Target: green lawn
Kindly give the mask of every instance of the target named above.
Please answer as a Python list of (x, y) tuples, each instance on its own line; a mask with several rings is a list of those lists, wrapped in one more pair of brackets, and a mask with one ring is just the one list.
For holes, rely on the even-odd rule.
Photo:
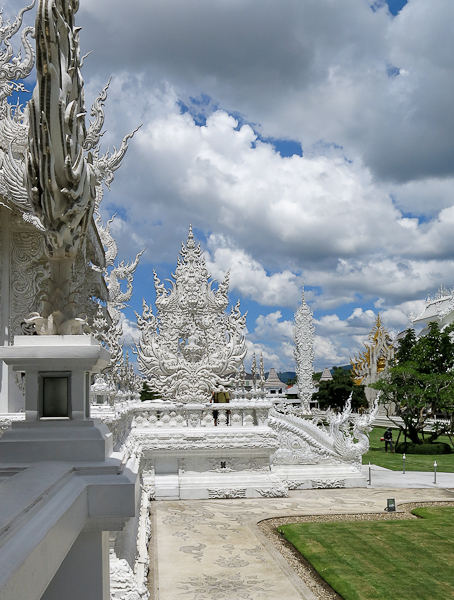
[[(403, 463), (401, 454), (397, 454), (385, 453), (385, 444), (379, 440), (384, 434), (385, 428), (373, 428), (370, 434), (370, 451), (363, 456), (363, 464), (373, 464), (397, 471), (402, 470)], [(427, 456), (406, 454), (406, 470), (411, 471), (433, 471), (434, 460), (437, 460), (437, 472), (454, 472), (454, 453), (446, 455), (433, 455)], [(394, 443), (397, 439), (398, 431), (393, 429), (393, 435)], [(440, 437), (439, 441), (449, 443), (449, 438), (445, 437)], [(402, 434), (400, 441), (404, 441)]]
[(419, 520), (315, 523), (302, 523), (280, 526), (285, 536), (344, 600), (446, 600), (454, 598), (454, 507), (416, 508), (413, 513), (423, 518)]

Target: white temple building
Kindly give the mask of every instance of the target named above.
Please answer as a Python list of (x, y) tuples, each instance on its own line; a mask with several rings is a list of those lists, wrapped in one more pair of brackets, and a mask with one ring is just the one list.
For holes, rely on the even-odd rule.
[(375, 383), (385, 371), (388, 365), (394, 356), (394, 346), (389, 334), (383, 325), (379, 313), (373, 328), (369, 335), (368, 339), (364, 344), (366, 350), (351, 360), (352, 369), (355, 385), (364, 385), (366, 398), (370, 408), (378, 397), (378, 391), (369, 387), (369, 384)]
[(414, 326), (424, 326), (418, 335), (422, 336), (428, 332), (428, 323), (435, 321), (438, 323), (440, 329), (442, 330), (454, 321), (454, 290), (449, 291), (442, 285), (433, 298), (429, 296), (426, 298), (424, 310), (415, 317), (410, 318)]
[(319, 382), (328, 381), (332, 381), (333, 379), (330, 369), (327, 367), (325, 367), (320, 378)]
[(279, 378), (275, 369), (271, 368), (269, 372), (268, 376), (265, 382), (266, 392), (267, 390), (267, 396), (275, 398), (281, 398), (281, 399), (286, 397), (286, 386)]

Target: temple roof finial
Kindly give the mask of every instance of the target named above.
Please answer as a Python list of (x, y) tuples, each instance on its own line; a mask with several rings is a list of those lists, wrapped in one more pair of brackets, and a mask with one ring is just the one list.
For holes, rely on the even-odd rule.
[(190, 222), (189, 226), (189, 230), (187, 244), (187, 248), (194, 248), (195, 246), (194, 237), (192, 229), (192, 225)]

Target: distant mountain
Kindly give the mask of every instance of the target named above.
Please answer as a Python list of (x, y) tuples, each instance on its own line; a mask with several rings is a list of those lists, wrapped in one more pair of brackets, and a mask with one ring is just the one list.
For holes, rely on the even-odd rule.
[(295, 372), (278, 372), (278, 376), (280, 380), (284, 383), (287, 383), (287, 381), (292, 379), (295, 378), (296, 374)]

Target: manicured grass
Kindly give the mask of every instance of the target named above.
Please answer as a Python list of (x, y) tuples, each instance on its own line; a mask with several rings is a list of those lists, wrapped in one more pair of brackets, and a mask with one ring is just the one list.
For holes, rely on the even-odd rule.
[[(363, 465), (369, 463), (384, 467), (389, 469), (398, 471), (402, 470), (403, 463), (401, 454), (391, 454), (388, 448), (388, 453), (385, 453), (385, 444), (379, 440), (384, 434), (385, 428), (373, 428), (370, 434), (370, 451), (363, 456)], [(438, 472), (454, 472), (454, 453), (445, 455), (406, 455), (406, 470), (411, 471), (433, 471), (434, 462), (436, 459)], [(395, 443), (398, 435), (398, 430), (393, 430), (393, 439)], [(449, 438), (445, 437), (440, 437), (439, 441), (449, 443)], [(404, 441), (402, 434), (400, 441)]]
[(280, 526), (286, 538), (315, 568), (319, 573), (344, 600), (446, 600), (454, 597), (454, 507), (416, 508), (413, 513), (423, 518), (417, 520), (315, 523), (302, 523)]

